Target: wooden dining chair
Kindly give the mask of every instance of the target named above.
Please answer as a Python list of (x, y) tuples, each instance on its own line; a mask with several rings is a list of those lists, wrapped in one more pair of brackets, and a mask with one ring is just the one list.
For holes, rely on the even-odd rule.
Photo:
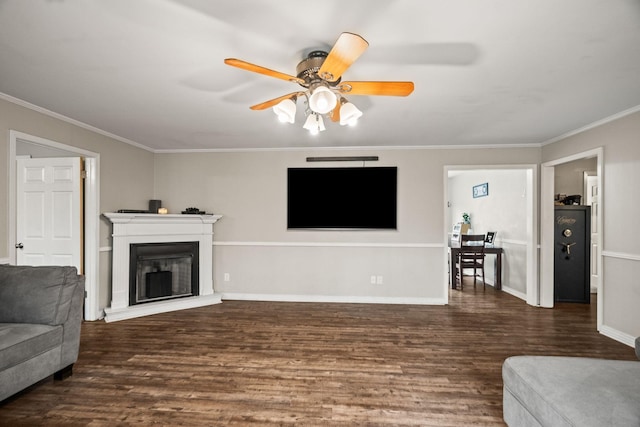
[(484, 272), (485, 256), (484, 248), (485, 240), (485, 235), (461, 235), (461, 241), (459, 255), (457, 260), (460, 285), (461, 290), (463, 287), (463, 269), (473, 269), (474, 283), (474, 288), (480, 272), (482, 278), (483, 288), (485, 287), (485, 270)]

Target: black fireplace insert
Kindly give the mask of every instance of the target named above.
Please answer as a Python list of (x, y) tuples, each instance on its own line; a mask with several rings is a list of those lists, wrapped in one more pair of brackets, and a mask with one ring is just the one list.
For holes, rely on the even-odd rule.
[(177, 242), (130, 244), (130, 305), (139, 304), (176, 298), (195, 296), (199, 295), (199, 242)]

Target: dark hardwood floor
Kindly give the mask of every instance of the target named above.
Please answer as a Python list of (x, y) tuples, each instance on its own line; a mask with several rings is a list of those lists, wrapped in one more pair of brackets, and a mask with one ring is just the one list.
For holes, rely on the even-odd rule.
[(506, 357), (519, 354), (564, 355), (635, 360), (633, 349), (596, 333), (596, 305), (562, 304), (554, 309), (537, 309), (510, 295), (470, 283), (462, 291), (452, 290), (449, 306), (426, 306), (252, 302), (226, 301), (219, 305), (112, 323), (90, 322), (83, 324), (80, 355), (72, 377), (60, 382), (49, 379), (0, 404), (0, 425), (54, 425), (75, 426), (158, 425), (195, 426), (232, 425), (314, 425), (503, 426), (501, 364)]

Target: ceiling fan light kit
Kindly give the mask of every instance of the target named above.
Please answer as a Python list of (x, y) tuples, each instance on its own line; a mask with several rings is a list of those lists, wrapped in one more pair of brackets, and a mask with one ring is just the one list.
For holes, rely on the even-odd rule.
[(275, 105), (273, 108), (274, 113), (277, 115), (279, 120), (284, 123), (289, 123), (293, 124), (295, 120), (296, 106), (295, 102), (297, 97), (291, 97), (293, 98), (288, 98)]
[(249, 107), (254, 110), (261, 110), (272, 107), (281, 122), (294, 123), (297, 98), (302, 95), (306, 96), (308, 108), (306, 110), (307, 117), (303, 128), (315, 134), (325, 130), (324, 122), (322, 116), (326, 114), (332, 121), (345, 125), (355, 125), (363, 113), (353, 104), (345, 99), (341, 94), (363, 95), (407, 96), (414, 90), (413, 82), (373, 81), (369, 82), (355, 81), (341, 83), (342, 75), (368, 47), (368, 42), (359, 35), (345, 32), (341, 34), (329, 53), (318, 50), (312, 51), (296, 68), (297, 75), (293, 76), (233, 58), (225, 58), (225, 63), (245, 70), (296, 83), (305, 88), (304, 92), (295, 92)]
[(320, 132), (325, 130), (324, 122), (322, 118), (319, 114), (314, 113), (310, 113), (307, 117), (303, 128), (309, 131), (311, 135), (316, 135)]
[(337, 103), (337, 98), (336, 94), (327, 87), (319, 83), (315, 88), (311, 90), (311, 94), (309, 97), (309, 106), (313, 112), (320, 114), (326, 114), (333, 110)]
[(354, 126), (357, 124), (357, 120), (364, 114), (353, 104), (347, 101), (341, 105), (340, 110), (340, 125), (345, 125)]

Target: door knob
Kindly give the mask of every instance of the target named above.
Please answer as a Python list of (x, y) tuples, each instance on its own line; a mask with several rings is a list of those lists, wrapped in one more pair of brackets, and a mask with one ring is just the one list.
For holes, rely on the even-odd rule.
[(15, 243), (15, 248), (19, 249), (23, 249), (24, 247), (22, 243), (17, 243), (16, 245)]

